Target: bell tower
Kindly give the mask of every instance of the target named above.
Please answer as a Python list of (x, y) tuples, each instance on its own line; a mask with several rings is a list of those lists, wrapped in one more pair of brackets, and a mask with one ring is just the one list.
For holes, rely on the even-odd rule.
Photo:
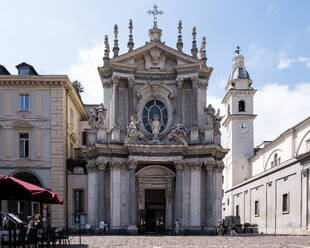
[(223, 124), (226, 130), (226, 147), (231, 150), (226, 155), (224, 159), (225, 167), (223, 172), (224, 180), (224, 191), (227, 191), (237, 184), (240, 183), (250, 177), (250, 171), (248, 159), (254, 155), (254, 137), (253, 122), (255, 118), (253, 106), (253, 98), (257, 90), (251, 87), (252, 82), (244, 64), (244, 56), (240, 55), (240, 49), (238, 46), (236, 51), (237, 55), (233, 59), (233, 67), (225, 88), (226, 94), (222, 101), (225, 106), (226, 112), (226, 117)]

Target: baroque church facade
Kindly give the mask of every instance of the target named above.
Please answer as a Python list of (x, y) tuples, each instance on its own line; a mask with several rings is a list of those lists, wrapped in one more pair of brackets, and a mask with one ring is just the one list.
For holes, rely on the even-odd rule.
[[(158, 28), (157, 23), (149, 31), (149, 41), (142, 47), (135, 49), (132, 37), (132, 23), (130, 20), (129, 29), (128, 53), (118, 55), (117, 25), (114, 29), (115, 36), (113, 50), (113, 57), (109, 58), (110, 50), (107, 35), (105, 39), (105, 48), (104, 65), (98, 68), (103, 88), (103, 104), (86, 107), (89, 114), (88, 137), (88, 146), (81, 148), (80, 153), (87, 161), (87, 222), (93, 226), (98, 226), (99, 221), (104, 220), (110, 225), (110, 231), (115, 233), (124, 232), (134, 233), (140, 231), (172, 230), (177, 219), (183, 231), (192, 233), (197, 232), (211, 233), (215, 231), (216, 222), (221, 218), (222, 180), (223, 158), (228, 151), (221, 146), (220, 115), (211, 105), (207, 106), (206, 97), (208, 82), (213, 69), (206, 65), (205, 37), (202, 42), (199, 60), (196, 42), (196, 28), (193, 29), (193, 44), (190, 56), (182, 52), (182, 25), (180, 21), (177, 49), (170, 48), (161, 41), (162, 30)], [(81, 182), (83, 176), (71, 175), (72, 181)]]

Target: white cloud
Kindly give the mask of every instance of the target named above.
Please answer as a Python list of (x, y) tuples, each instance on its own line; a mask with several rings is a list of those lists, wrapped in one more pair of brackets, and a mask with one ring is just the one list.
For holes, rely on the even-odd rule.
[(302, 63), (306, 65), (306, 66), (310, 68), (310, 58), (308, 57), (304, 57), (288, 58), (283, 57), (282, 53), (281, 55), (280, 53), (280, 58), (278, 66), (278, 69), (284, 69), (288, 68), (294, 63)]
[(274, 4), (269, 4), (267, 7), (267, 13), (270, 14), (277, 14), (278, 12)]
[(305, 106), (309, 106), (310, 83), (303, 83), (298, 85), (291, 91), (287, 85), (272, 84), (268, 84), (258, 91), (254, 98), (254, 103), (255, 113), (258, 115), (254, 123), (255, 129), (255, 144), (257, 145), (264, 140), (273, 140), (283, 132), (294, 125), (298, 123), (310, 115), (310, 109)]
[(104, 54), (104, 42), (103, 40), (92, 48), (78, 51), (78, 59), (77, 63), (70, 66), (67, 73), (69, 74), (71, 80), (79, 80), (83, 84), (85, 91), (82, 95), (82, 100), (83, 98), (84, 103), (99, 103), (103, 101), (103, 92), (101, 83), (97, 68), (98, 67), (103, 65), (103, 61), (102, 58)]
[[(300, 122), (309, 116), (310, 116), (310, 108), (307, 108), (310, 102), (309, 98), (310, 92), (310, 83), (298, 83), (294, 89), (289, 89), (288, 85), (270, 84), (265, 85), (261, 90), (260, 88), (254, 97), (254, 114), (258, 114), (254, 122), (254, 144), (258, 145), (265, 140), (273, 140), (286, 130)], [(221, 103), (221, 99), (212, 96), (208, 96), (207, 102), (212, 104), (216, 109), (220, 107), (222, 115), (226, 113)], [(225, 130), (221, 130), (223, 134), (222, 143), (225, 139)]]

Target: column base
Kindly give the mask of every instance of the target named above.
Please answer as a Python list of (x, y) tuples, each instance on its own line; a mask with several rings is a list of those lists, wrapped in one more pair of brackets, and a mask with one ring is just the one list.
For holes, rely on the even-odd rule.
[(138, 234), (138, 230), (137, 226), (133, 225), (129, 225), (127, 229), (128, 233), (129, 234), (133, 235), (137, 235)]
[(203, 228), (203, 229), (206, 235), (217, 235), (217, 231), (215, 227), (207, 227), (209, 226)]

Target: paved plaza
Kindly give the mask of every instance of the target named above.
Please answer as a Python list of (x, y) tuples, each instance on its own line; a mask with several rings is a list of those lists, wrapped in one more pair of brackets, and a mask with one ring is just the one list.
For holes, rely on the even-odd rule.
[[(260, 236), (234, 237), (226, 236), (222, 237), (216, 236), (82, 236), (82, 244), (88, 244), (88, 247), (111, 247), (115, 248), (117, 247), (148, 248), (166, 248), (189, 247), (193, 248), (204, 247), (213, 248), (211, 247), (222, 248), (220, 247), (230, 248), (234, 247), (239, 248), (247, 247), (278, 248), (282, 247), (291, 248), (310, 248), (310, 236)], [(73, 244), (78, 244), (79, 240), (78, 237), (74, 237), (72, 241)]]

